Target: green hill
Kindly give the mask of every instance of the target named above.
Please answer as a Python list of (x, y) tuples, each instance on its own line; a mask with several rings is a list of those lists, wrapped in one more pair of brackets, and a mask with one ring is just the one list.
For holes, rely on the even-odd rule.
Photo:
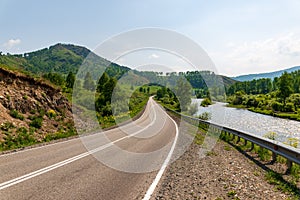
[[(59, 43), (49, 47), (35, 51), (17, 55), (0, 55), (0, 64), (12, 70), (22, 71), (24, 73), (30, 74), (39, 77), (48, 73), (58, 73), (64, 77), (70, 72), (77, 73), (77, 77), (83, 79), (85, 75), (89, 72), (94, 80), (98, 80), (101, 73), (105, 71), (110, 77), (114, 77), (118, 79), (123, 75), (127, 73), (130, 69), (115, 63), (111, 63), (107, 60), (95, 54), (85, 47), (69, 44), (63, 44)], [(235, 83), (236, 81), (228, 77), (216, 75), (213, 73), (205, 71), (201, 72), (196, 72), (178, 73), (179, 76), (182, 75), (186, 77), (194, 88), (202, 88), (207, 87), (202, 77), (205, 77), (211, 84), (216, 86), (224, 84), (227, 87)], [(133, 70), (135, 82), (149, 82), (154, 81), (163, 84), (166, 82), (165, 78), (154, 72), (140, 72)]]
[[(89, 72), (94, 76), (93, 79), (100, 78), (95, 76), (97, 74), (93, 71), (100, 68), (103, 69), (107, 68), (107, 73), (111, 76), (119, 77), (126, 72), (129, 71), (129, 68), (118, 65), (114, 63), (110, 64), (110, 62), (105, 59), (98, 56), (86, 48), (69, 44), (57, 44), (46, 48), (32, 52), (16, 55), (0, 55), (0, 63), (7, 66), (13, 70), (19, 70), (32, 73), (32, 74), (41, 75), (46, 73), (53, 72), (62, 74), (66, 75), (70, 72), (77, 73), (80, 67), (83, 65), (87, 68), (84, 71), (92, 70)], [(81, 78), (86, 74), (79, 74)]]

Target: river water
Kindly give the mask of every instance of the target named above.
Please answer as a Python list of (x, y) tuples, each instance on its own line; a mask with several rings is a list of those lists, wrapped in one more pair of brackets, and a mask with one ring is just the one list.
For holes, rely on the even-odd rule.
[[(275, 139), (282, 142), (288, 141), (288, 138), (296, 138), (300, 139), (300, 122), (292, 120), (279, 118), (252, 112), (245, 109), (241, 109), (226, 107), (226, 103), (222, 103), (218, 102), (210, 106), (206, 107), (200, 107), (201, 99), (193, 99), (191, 103), (197, 103), (198, 107), (198, 112), (194, 115), (199, 115), (205, 112), (211, 113), (212, 117), (210, 121), (218, 124), (238, 130), (250, 133), (261, 136), (264, 136), (266, 133), (273, 132), (277, 133), (278, 138)], [(300, 145), (297, 146), (300, 148)]]

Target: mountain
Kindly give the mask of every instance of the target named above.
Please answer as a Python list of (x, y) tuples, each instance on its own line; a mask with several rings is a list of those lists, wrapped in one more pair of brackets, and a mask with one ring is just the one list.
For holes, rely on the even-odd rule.
[(71, 70), (73, 73), (77, 73), (80, 67), (84, 64), (87, 69), (78, 75), (81, 77), (85, 77), (85, 72), (89, 69), (94, 79), (99, 78), (95, 76), (98, 74), (94, 71), (101, 69), (101, 70), (106, 69), (108, 74), (111, 76), (119, 77), (131, 69), (114, 63), (111, 63), (107, 60), (95, 54), (88, 49), (87, 48), (70, 44), (62, 44), (58, 43), (48, 48), (46, 48), (32, 52), (16, 55), (0, 55), (0, 64), (2, 64), (10, 67), (10, 69), (19, 70), (32, 73), (33, 74), (40, 75), (45, 73), (54, 72), (67, 75)]
[[(95, 54), (87, 48), (71, 44), (63, 44), (59, 43), (49, 47), (35, 51), (17, 55), (0, 55), (0, 64), (7, 67), (10, 70), (21, 71), (26, 74), (30, 73), (35, 76), (39, 77), (47, 73), (58, 73), (65, 76), (70, 72), (77, 73), (79, 78), (84, 78), (87, 72), (90, 72), (94, 80), (98, 80), (100, 75), (105, 71), (110, 77), (114, 77), (118, 79), (131, 70), (131, 69), (111, 62)], [(207, 79), (216, 82), (221, 82), (217, 77), (221, 78), (226, 87), (235, 83), (236, 81), (228, 77), (222, 76), (215, 76), (208, 72), (202, 71), (204, 72), (192, 72), (187, 74), (187, 78), (195, 88), (200, 88), (205, 85), (202, 79), (202, 76), (208, 76)], [(135, 70), (132, 70), (135, 75), (131, 74), (131, 80), (135, 80), (136, 83), (141, 82), (149, 82), (149, 80), (164, 83), (163, 78), (159, 76), (155, 73), (139, 72)], [(128, 82), (130, 82), (128, 76), (127, 78)]]
[(254, 79), (268, 78), (272, 79), (276, 77), (280, 77), (285, 71), (289, 73), (292, 72), (299, 70), (300, 70), (300, 66), (296, 66), (294, 67), (282, 70), (266, 73), (253, 74), (243, 75), (234, 77), (230, 77), (233, 79), (237, 81), (250, 81)]

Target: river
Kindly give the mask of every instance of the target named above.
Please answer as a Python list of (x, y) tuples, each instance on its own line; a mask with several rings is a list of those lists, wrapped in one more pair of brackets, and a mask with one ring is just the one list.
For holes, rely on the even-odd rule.
[[(245, 109), (241, 109), (226, 107), (226, 103), (222, 103), (218, 102), (210, 106), (206, 107), (200, 107), (201, 99), (193, 99), (192, 102), (198, 104), (198, 112), (194, 115), (199, 115), (204, 112), (208, 112), (212, 114), (211, 122), (215, 123), (238, 130), (248, 132), (256, 135), (263, 136), (267, 133), (272, 132), (277, 133), (278, 138), (275, 139), (282, 142), (288, 141), (288, 138), (296, 138), (300, 139), (300, 122), (292, 120), (279, 118), (252, 112)], [(300, 143), (297, 147), (300, 148)]]

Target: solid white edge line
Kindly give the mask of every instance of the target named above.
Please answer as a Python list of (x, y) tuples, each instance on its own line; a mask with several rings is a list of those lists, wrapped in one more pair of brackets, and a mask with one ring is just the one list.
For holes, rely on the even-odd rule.
[(154, 180), (148, 189), (143, 199), (144, 200), (149, 200), (151, 197), (162, 176), (165, 170), (169, 163), (175, 148), (177, 141), (179, 133), (178, 132), (178, 126), (176, 122), (166, 113), (167, 115), (175, 125), (176, 129), (176, 133), (174, 141), (169, 153), (161, 168), (157, 174)]
[[(19, 183), (50, 171), (68, 164), (85, 157), (89, 155), (105, 149), (113, 145), (113, 144), (136, 135), (153, 125), (156, 119), (156, 112), (154, 108), (154, 118), (150, 124), (146, 126), (142, 129), (138, 131), (137, 131), (133, 134), (125, 136), (114, 141), (101, 146), (97, 148), (70, 158), (54, 164), (43, 168), (24, 175), (10, 180), (2, 183), (0, 185), (0, 190), (2, 190), (9, 187)], [(155, 106), (151, 103), (150, 107), (151, 107)]]

